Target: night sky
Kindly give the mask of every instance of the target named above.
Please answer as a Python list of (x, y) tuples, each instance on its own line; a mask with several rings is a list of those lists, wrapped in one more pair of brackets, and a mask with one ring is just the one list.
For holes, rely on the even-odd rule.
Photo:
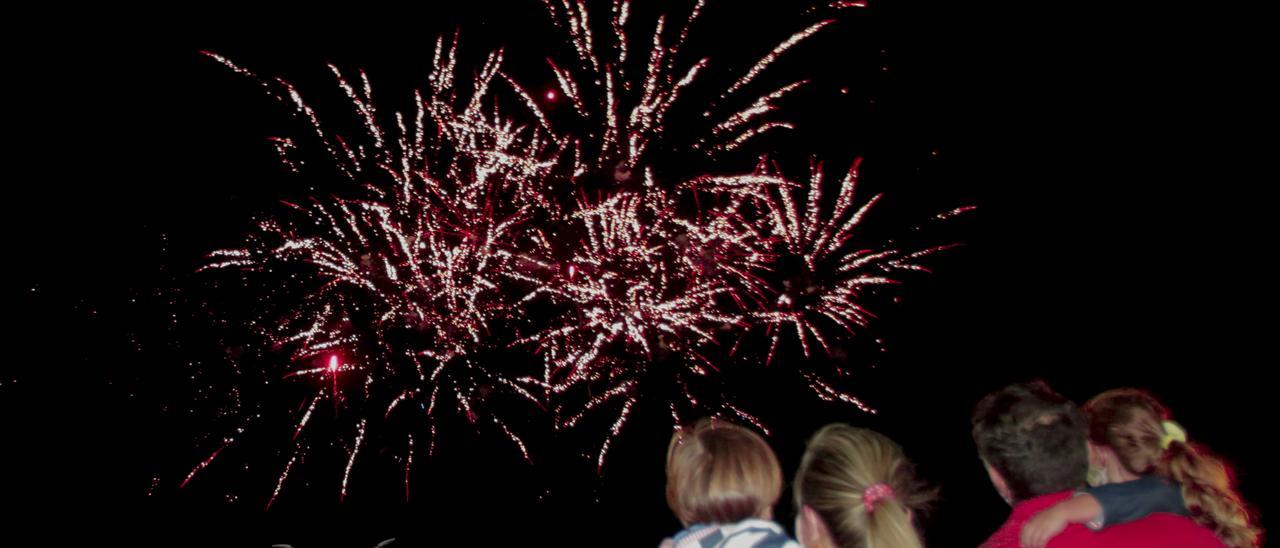
[[(6, 193), (8, 355), (0, 369), (1, 465), (16, 513), (1, 522), (31, 524), (42, 537), (221, 545), (370, 546), (393, 536), (414, 547), (459, 534), (484, 544), (504, 542), (651, 546), (680, 529), (665, 504), (663, 464), (671, 420), (660, 408), (638, 408), (598, 477), (590, 459), (599, 437), (545, 432), (527, 417), (534, 464), (527, 464), (502, 438), (446, 420), (435, 457), (416, 460), (408, 502), (393, 448), (374, 448), (343, 502), (336, 496), (343, 463), (319, 455), (299, 469), (269, 512), (262, 510), (287, 455), (287, 422), (256, 430), (182, 490), (178, 485), (229, 424), (215, 410), (237, 378), (225, 370), (250, 344), (233, 322), (253, 312), (252, 294), (196, 271), (212, 249), (237, 245), (256, 218), (280, 212), (280, 200), (303, 198), (333, 182), (289, 175), (265, 138), (299, 130), (254, 83), (199, 54), (216, 51), (260, 73), (290, 80), (324, 112), (345, 107), (325, 63), (368, 71), (384, 110), (401, 109), (427, 75), (436, 36), (461, 29), (463, 64), (478, 67), (486, 51), (505, 45), (509, 71), (536, 92), (550, 88), (542, 58), (567, 52), (538, 2), (521, 0), (293, 11), (204, 6), (189, 13), (102, 10), (32, 16), (34, 38), (5, 38), (11, 98)], [(1260, 190), (1269, 179), (1236, 123), (1251, 119), (1238, 58), (1204, 45), (1208, 28), (1119, 23), (1078, 4), (1036, 10), (970, 3), (875, 2), (841, 12), (836, 23), (780, 60), (768, 77), (813, 80), (785, 109), (798, 128), (760, 143), (799, 169), (811, 154), (840, 167), (860, 155), (866, 188), (887, 194), (874, 228), (887, 235), (939, 211), (973, 204), (977, 211), (939, 230), (961, 246), (929, 261), (931, 271), (872, 301), (879, 320), (838, 352), (859, 371), (849, 390), (880, 411), (874, 417), (761, 375), (736, 377), (733, 387), (768, 426), (786, 476), (794, 472), (808, 435), (836, 420), (875, 429), (898, 441), (943, 497), (921, 523), (930, 546), (974, 546), (1003, 521), (1008, 509), (990, 486), (969, 437), (968, 412), (982, 395), (1011, 382), (1041, 378), (1079, 402), (1113, 386), (1146, 387), (1162, 397), (1190, 434), (1234, 464), (1243, 492), (1269, 525), (1274, 473), (1266, 458), (1272, 300)], [(813, 19), (798, 4), (712, 1), (689, 47), (741, 68)], [(774, 514), (789, 530), (794, 516), (787, 489)], [(295, 413), (302, 397), (266, 405), (265, 412)], [(802, 357), (792, 348), (768, 367), (783, 368)], [(684, 12), (687, 3), (662, 1), (660, 9)]]

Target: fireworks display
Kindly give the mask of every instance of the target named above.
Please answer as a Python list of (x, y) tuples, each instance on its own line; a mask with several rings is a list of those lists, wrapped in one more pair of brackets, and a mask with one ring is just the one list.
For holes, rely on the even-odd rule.
[[(831, 185), (818, 161), (803, 178), (792, 177), (766, 157), (747, 167), (716, 163), (716, 173), (671, 179), (657, 150), (690, 150), (710, 163), (780, 128), (793, 128), (778, 105), (806, 81), (768, 82), (767, 74), (781, 56), (834, 22), (822, 19), (794, 33), (711, 96), (711, 106), (676, 109), (714, 63), (708, 58), (688, 58), (684, 49), (706, 6), (699, 0), (679, 22), (664, 15), (638, 40), (629, 1), (616, 1), (598, 15), (581, 0), (544, 0), (546, 10), (567, 41), (574, 58), (546, 61), (552, 88), (535, 93), (503, 70), (504, 51), (493, 52), (477, 70), (459, 68), (457, 36), (438, 39), (426, 88), (414, 94), (411, 113), (379, 111), (367, 76), (330, 67), (358, 122), (356, 131), (332, 131), (288, 81), (260, 77), (213, 52), (209, 57), (260, 83), (308, 128), (301, 136), (272, 139), (285, 167), (305, 175), (328, 169), (351, 183), (344, 192), (290, 199), (284, 211), (258, 223), (242, 246), (212, 252), (203, 270), (214, 276), (239, 276), (264, 289), (266, 305), (254, 323), (281, 357), (281, 380), (308, 389), (291, 432), (280, 436), (291, 444), (266, 506), (276, 502), (315, 437), (308, 424), (327, 406), (349, 421), (339, 497), (345, 497), (361, 455), (393, 419), (425, 425), (401, 434), (406, 497), (416, 451), (432, 454), (443, 415), (454, 415), (481, 431), (500, 435), (523, 459), (532, 461), (527, 440), (510, 421), (513, 411), (545, 417), (557, 430), (579, 428), (597, 413), (608, 426), (593, 449), (595, 467), (603, 469), (610, 446), (639, 406), (669, 412), (674, 428), (699, 415), (722, 415), (766, 429), (718, 378), (724, 367), (745, 367), (726, 358), (737, 352), (758, 352), (760, 365), (773, 361), (780, 346), (794, 340), (808, 361), (787, 365), (823, 401), (842, 401), (875, 412), (810, 363), (874, 319), (863, 298), (875, 288), (898, 283), (898, 273), (923, 270), (922, 260), (946, 246), (904, 249), (858, 237), (879, 196), (857, 197), (858, 160)], [(181, 484), (191, 483), (244, 433), (239, 428), (190, 471)], [(319, 152), (331, 167), (319, 168), (306, 155)], [(564, 102), (559, 117), (543, 109), (548, 102)], [(676, 110), (693, 112), (696, 120), (671, 120)], [(754, 333), (764, 342), (758, 349), (742, 341)], [(669, 126), (705, 128), (672, 135)], [(514, 353), (529, 357), (526, 362), (498, 358)]]

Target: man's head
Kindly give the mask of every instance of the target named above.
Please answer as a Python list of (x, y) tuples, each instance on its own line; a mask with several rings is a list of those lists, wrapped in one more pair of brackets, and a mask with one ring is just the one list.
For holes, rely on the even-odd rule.
[(1007, 386), (984, 397), (976, 406), (972, 418), (972, 435), (996, 489), (1011, 503), (1079, 487), (1084, 485), (1088, 468), (1088, 454), (1086, 444), (1086, 421), (1077, 406), (1051, 389), (1042, 381)]

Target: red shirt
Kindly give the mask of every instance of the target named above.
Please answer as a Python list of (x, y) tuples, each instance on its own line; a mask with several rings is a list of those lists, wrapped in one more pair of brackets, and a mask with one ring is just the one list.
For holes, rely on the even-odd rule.
[[(1110, 526), (1099, 532), (1092, 531), (1082, 525), (1072, 524), (1048, 543), (1048, 548), (1101, 547), (1151, 547), (1190, 548), (1207, 547), (1221, 548), (1225, 545), (1210, 531), (1187, 518), (1170, 514), (1157, 513), (1136, 521)], [(1019, 548), (1021, 530), (1026, 523), (1038, 513), (1072, 496), (1071, 490), (1042, 496), (1017, 504), (1006, 522), (983, 544), (981, 548)]]

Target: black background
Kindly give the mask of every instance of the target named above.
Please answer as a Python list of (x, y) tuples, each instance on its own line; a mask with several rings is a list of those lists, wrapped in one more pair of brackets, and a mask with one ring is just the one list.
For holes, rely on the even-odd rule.
[[(1123, 21), (1113, 12), (1078, 4), (1018, 7), (958, 3), (874, 2), (869, 10), (847, 10), (838, 23), (779, 63), (777, 75), (813, 76), (815, 91), (790, 105), (800, 129), (775, 144), (841, 165), (861, 154), (868, 186), (896, 197), (889, 214), (975, 204), (979, 211), (954, 232), (967, 246), (932, 263), (936, 274), (912, 280), (873, 331), (888, 348), (854, 391), (880, 410), (878, 417), (816, 402), (802, 392), (743, 386), (775, 433), (770, 438), (786, 470), (794, 470), (807, 435), (832, 420), (873, 427), (902, 443), (925, 477), (942, 487), (942, 499), (923, 524), (934, 546), (973, 546), (1002, 521), (1007, 509), (988, 485), (968, 436), (968, 411), (982, 394), (1013, 381), (1042, 377), (1077, 401), (1114, 386), (1140, 386), (1161, 394), (1190, 433), (1234, 463), (1246, 498), (1263, 510), (1271, 508), (1269, 445), (1271, 332), (1266, 203), (1259, 199), (1271, 177), (1257, 168), (1267, 156), (1249, 129), (1265, 130), (1252, 106), (1247, 44), (1218, 41), (1213, 19), (1184, 11), (1176, 24), (1160, 18), (1177, 7)], [(3, 520), (46, 536), (225, 545), (368, 546), (390, 537), (425, 543), (459, 533), (478, 542), (652, 545), (679, 528), (662, 499), (662, 459), (669, 431), (660, 410), (638, 416), (615, 446), (600, 478), (587, 462), (536, 450), (532, 467), (491, 436), (454, 428), (434, 460), (419, 462), (408, 504), (396, 477), (371, 465), (345, 502), (337, 501), (334, 466), (305, 466), (269, 513), (261, 510), (283, 460), (230, 455), (184, 491), (177, 483), (209, 451), (210, 420), (184, 413), (194, 384), (178, 360), (210, 350), (198, 341), (164, 341), (167, 310), (155, 289), (190, 283), (205, 251), (235, 243), (254, 215), (274, 211), (275, 200), (305, 194), (307, 185), (283, 175), (265, 138), (294, 131), (281, 110), (250, 83), (198, 54), (211, 49), (267, 75), (285, 76), (311, 97), (338, 97), (323, 62), (368, 70), (382, 101), (402, 101), (426, 76), (436, 35), (461, 28), (466, 59), (503, 44), (517, 73), (563, 45), (535, 1), (467, 5), (274, 9), (208, 5), (185, 13), (144, 10), (49, 11), (20, 17), (6, 43), (9, 129), (5, 207), (10, 342), (0, 378), (0, 417), (7, 498), (20, 509)], [(801, 26), (797, 6), (712, 2), (696, 45), (741, 67)], [(777, 518), (789, 527), (792, 511), (784, 495)]]

